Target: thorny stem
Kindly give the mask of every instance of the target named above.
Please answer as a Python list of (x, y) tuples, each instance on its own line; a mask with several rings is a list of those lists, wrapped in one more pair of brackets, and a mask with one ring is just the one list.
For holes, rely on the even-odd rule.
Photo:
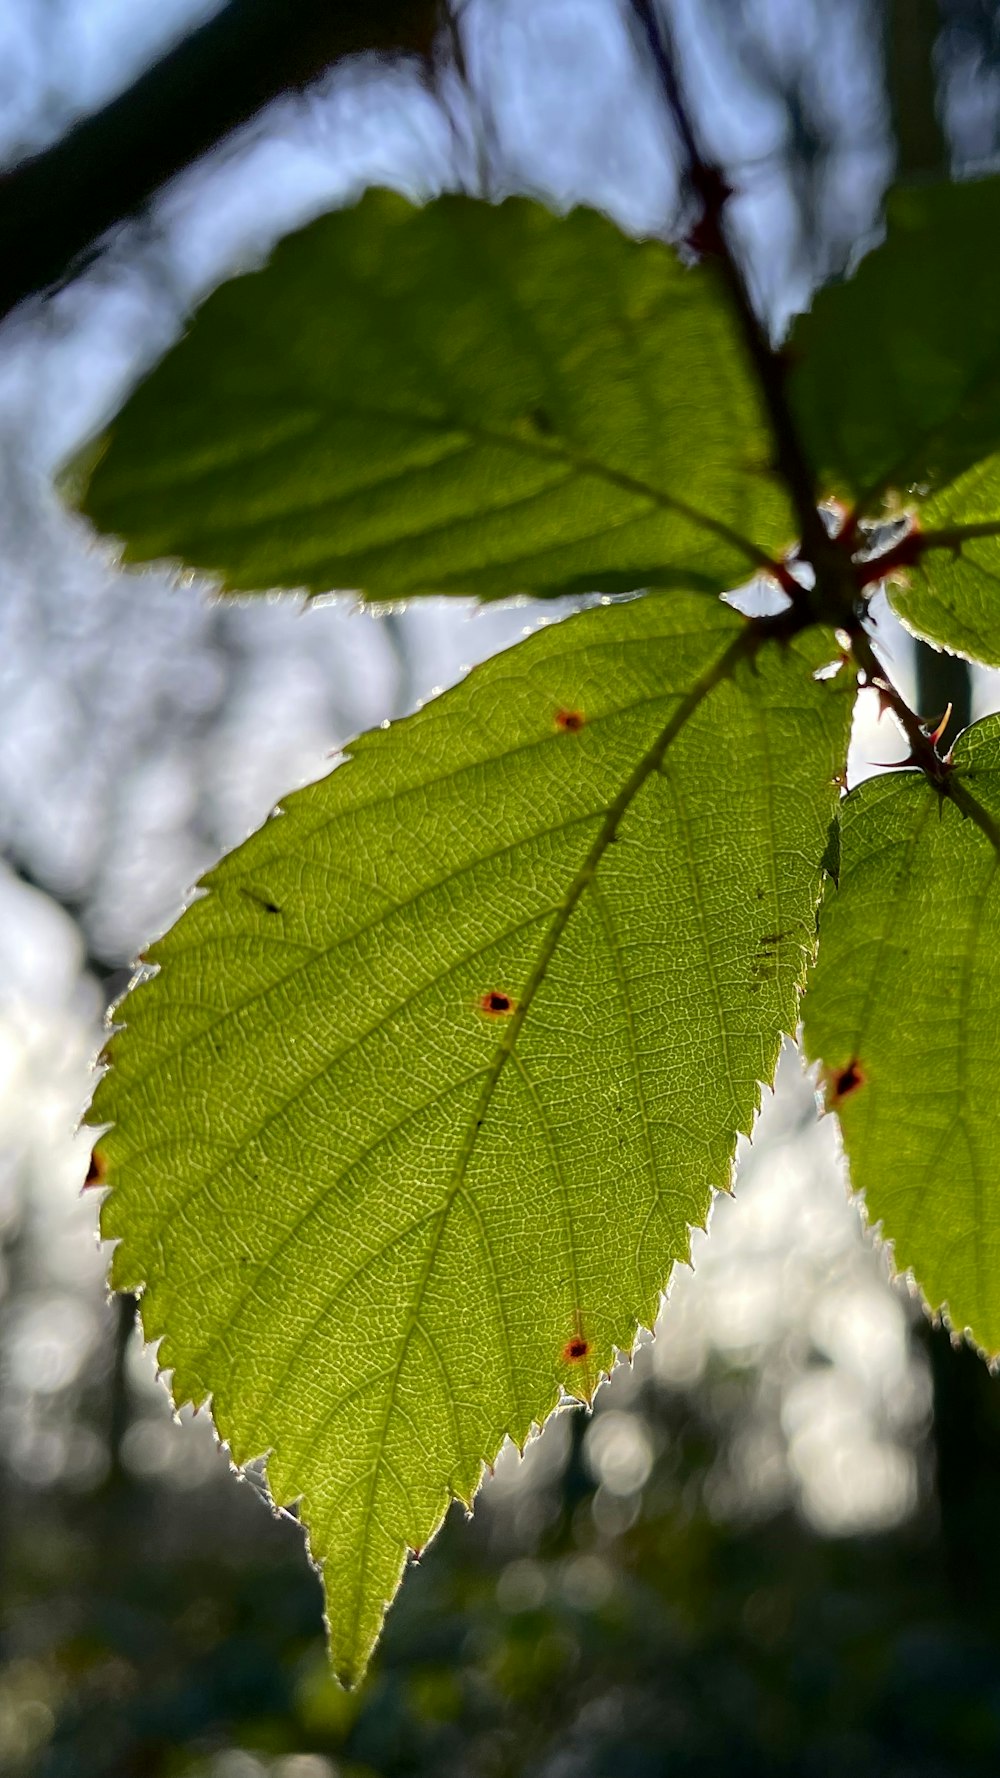
[(851, 635), (853, 657), (865, 676), (867, 684), (878, 692), (884, 706), (890, 709), (900, 724), (912, 751), (906, 763), (918, 766), (937, 785), (944, 786), (950, 768), (946, 760), (939, 755), (932, 739), (918, 717), (895, 687), (877, 657), (867, 633), (859, 622)]
[[(775, 444), (775, 468), (790, 494), (801, 533), (799, 556), (815, 573), (815, 588), (806, 590), (783, 563), (772, 564), (770, 572), (800, 611), (807, 602), (815, 617), (846, 629), (856, 667), (899, 721), (910, 746), (910, 761), (982, 827), (1000, 851), (1000, 831), (971, 795), (951, 777), (950, 761), (938, 753), (935, 740), (896, 688), (878, 660), (861, 618), (865, 589), (894, 570), (915, 563), (926, 548), (962, 546), (959, 532), (921, 533), (915, 526), (889, 552), (861, 563), (852, 559), (858, 533), (858, 514), (848, 517), (838, 534), (830, 535), (819, 509), (815, 474), (801, 440), (787, 395), (784, 357), (772, 346), (751, 299), (743, 269), (727, 235), (724, 210), (733, 191), (722, 172), (702, 153), (678, 72), (678, 60), (670, 26), (654, 0), (631, 0), (632, 10), (650, 54), (668, 110), (684, 152), (686, 178), (701, 204), (702, 215), (690, 239), (699, 252), (715, 258), (721, 269), (765, 406)], [(994, 534), (996, 526), (988, 526), (981, 533)]]
[(852, 636), (853, 654), (869, 685), (879, 693), (884, 705), (896, 716), (910, 744), (911, 754), (904, 764), (918, 767), (941, 794), (949, 800), (976, 825), (1000, 856), (1000, 826), (953, 771), (950, 756), (941, 757), (937, 751), (935, 740), (892, 683), (877, 657), (867, 634), (859, 623)]

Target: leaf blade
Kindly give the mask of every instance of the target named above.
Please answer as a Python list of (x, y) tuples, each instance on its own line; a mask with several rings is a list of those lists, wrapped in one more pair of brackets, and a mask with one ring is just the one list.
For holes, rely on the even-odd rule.
[(864, 1193), (869, 1215), (893, 1244), (898, 1269), (911, 1269), (929, 1304), (992, 1354), (1000, 1349), (1000, 1234), (989, 1203), (998, 1155), (994, 1112), (995, 1062), (992, 1057), (1000, 995), (995, 958), (1000, 939), (997, 844), (1000, 839), (1000, 724), (991, 716), (966, 730), (955, 745), (954, 783), (959, 800), (941, 795), (918, 773), (891, 774), (860, 785), (844, 803), (839, 890), (831, 887), (822, 913), (819, 960), (803, 1012), (807, 1053), (824, 1064), (835, 1103), (838, 1081), (847, 1083), (838, 1107), (854, 1188)]
[(828, 492), (857, 500), (863, 511), (877, 510), (881, 496), (892, 489), (905, 498), (916, 485), (927, 491), (938, 490), (1000, 447), (1000, 427), (996, 418), (1000, 388), (1000, 341), (995, 320), (1000, 273), (1000, 180), (995, 178), (895, 190), (888, 195), (886, 240), (865, 257), (853, 275), (820, 291), (810, 312), (796, 320), (791, 341), (790, 395), (806, 445)]
[(927, 540), (921, 539), (917, 560), (901, 575), (888, 579), (887, 593), (894, 612), (911, 632), (936, 646), (987, 665), (1000, 666), (1000, 520), (991, 516), (1000, 512), (1000, 456), (981, 463), (927, 502), (920, 513)]
[(324, 217), (280, 245), (266, 269), (226, 285), (207, 302), (188, 335), (129, 402), (91, 476), (83, 507), (99, 527), (123, 537), (129, 561), (170, 557), (219, 575), (226, 590), (350, 588), (384, 600), (434, 591), (492, 597), (681, 584), (722, 592), (791, 538), (791, 515), (771, 469), (768, 433), (725, 299), (709, 268), (685, 269), (662, 243), (629, 241), (597, 214), (579, 209), (563, 219), (519, 198), (495, 206), (448, 196), (420, 211), (388, 192), (370, 192), (356, 208)]
[[(520, 1443), (566, 1392), (586, 1400), (617, 1348), (628, 1349), (717, 1186), (727, 1185), (736, 1132), (749, 1127), (813, 952), (815, 905), (851, 705), (851, 686), (813, 676), (836, 649), (821, 632), (766, 644), (728, 607), (677, 593), (579, 614), (490, 662), (405, 724), (356, 743), (350, 762), (304, 792), (210, 875), (207, 893), (148, 955), (162, 971), (133, 996), (92, 1111), (113, 1188), (103, 1216), (118, 1287), (144, 1287), (143, 1320), (180, 1399), (212, 1397), (216, 1422), (239, 1462), (266, 1450), (276, 1500), (298, 1499), (327, 1582), (331, 1635), (342, 1678), (363, 1668), (410, 1546), (427, 1543), (452, 1496), (469, 1500), (507, 1433)], [(719, 733), (731, 737), (731, 769), (717, 772)]]

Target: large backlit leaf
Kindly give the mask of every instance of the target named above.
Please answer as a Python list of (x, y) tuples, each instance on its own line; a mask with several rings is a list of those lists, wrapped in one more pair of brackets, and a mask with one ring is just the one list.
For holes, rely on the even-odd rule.
[(991, 1353), (1000, 1352), (1000, 1124), (996, 1115), (1000, 1058), (1000, 718), (990, 716), (960, 737), (955, 749), (955, 781), (965, 809), (941, 794), (918, 772), (871, 778), (844, 802), (839, 889), (829, 888), (822, 911), (820, 958), (804, 1006), (808, 1052), (827, 1066), (829, 1100), (839, 1111), (854, 1186), (864, 1193), (870, 1217), (893, 1243), (897, 1266), (911, 1269), (929, 1302)]
[(356, 589), (381, 600), (430, 591), (491, 596), (680, 584), (722, 590), (751, 574), (762, 552), (789, 542), (793, 530), (784, 497), (771, 471), (769, 439), (724, 295), (711, 268), (685, 268), (661, 242), (636, 243), (592, 211), (558, 218), (531, 202), (512, 199), (498, 206), (451, 195), (421, 210), (388, 192), (370, 192), (356, 208), (327, 216), (281, 244), (267, 268), (226, 285), (207, 302), (186, 338), (125, 407), (93, 476), (84, 505), (96, 524), (124, 539), (130, 561), (170, 557), (218, 574), (227, 589)]
[(729, 1172), (737, 1133), (749, 1129), (783, 1031), (794, 1030), (851, 706), (849, 675), (814, 677), (837, 648), (823, 631), (772, 640), (720, 602), (680, 591), (578, 615), (491, 661), (413, 718), (355, 742), (348, 762), (305, 791), (206, 878), (204, 893), (149, 956), (160, 972), (130, 995), (91, 1117), (114, 1124), (98, 1148), (112, 1191), (102, 1218), (118, 1287), (144, 1287), (142, 1317), (180, 1401), (212, 1395), (216, 1422), (238, 1461), (266, 1451), (275, 1499), (299, 1500), (324, 1572), (335, 1666), (346, 1680), (363, 1668), (410, 1548), (427, 1543), (453, 1495), (467, 1501), (508, 1433), (520, 1443), (566, 1392), (581, 1399), (656, 1313), (660, 1290)]

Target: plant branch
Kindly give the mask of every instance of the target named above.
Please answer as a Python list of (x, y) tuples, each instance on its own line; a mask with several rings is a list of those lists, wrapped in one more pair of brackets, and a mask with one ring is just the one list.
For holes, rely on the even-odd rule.
[(230, 0), (217, 15), (188, 36), (101, 111), (81, 121), (62, 140), (0, 176), (0, 319), (28, 297), (64, 282), (92, 258), (103, 235), (143, 207), (161, 187), (285, 91), (301, 89), (343, 56), (362, 51), (430, 54), (437, 16), (437, 0), (378, 0), (362, 8), (348, 0), (258, 0)]
[(890, 709), (903, 729), (911, 749), (910, 757), (901, 764), (918, 767), (931, 783), (977, 826), (1000, 857), (1000, 826), (970, 791), (953, 768), (950, 755), (941, 756), (937, 750), (936, 741), (896, 688), (876, 656), (867, 632), (858, 624), (852, 634), (852, 652), (869, 685), (878, 692), (884, 708)]
[(950, 770), (948, 762), (938, 754), (935, 744), (916, 712), (912, 710), (895, 686), (876, 655), (868, 634), (859, 622), (852, 634), (852, 651), (856, 664), (863, 673), (867, 684), (878, 692), (884, 708), (890, 709), (902, 728), (911, 749), (910, 759), (904, 763), (919, 767), (936, 785), (943, 786)]
[[(782, 356), (772, 347), (752, 302), (742, 268), (727, 236), (724, 211), (733, 191), (718, 167), (705, 156), (699, 145), (691, 113), (678, 75), (678, 60), (670, 29), (653, 0), (631, 0), (632, 9), (653, 63), (664, 99), (686, 157), (685, 174), (703, 209), (691, 240), (693, 247), (718, 260), (759, 385), (774, 438), (777, 470), (791, 495), (801, 533), (801, 552), (820, 578), (823, 568), (831, 563), (835, 551), (817, 507), (815, 478), (798, 434), (785, 389), (785, 368)], [(836, 550), (839, 583), (842, 551)]]

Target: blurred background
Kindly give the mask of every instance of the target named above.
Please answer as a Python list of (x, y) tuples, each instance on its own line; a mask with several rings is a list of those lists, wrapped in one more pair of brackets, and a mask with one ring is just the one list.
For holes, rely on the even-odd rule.
[[(282, 232), (380, 182), (422, 198), (448, 186), (599, 205), (632, 231), (683, 234), (691, 219), (675, 143), (628, 7), (617, 0), (465, 0), (429, 74), (415, 60), (348, 59), (282, 97), (181, 173), (53, 293), (15, 305), (0, 331), (0, 1385), (0, 1772), (70, 1778), (403, 1778), (404, 1774), (618, 1778), (727, 1772), (918, 1777), (1000, 1771), (1000, 1381), (927, 1322), (849, 1202), (836, 1133), (790, 1045), (737, 1178), (663, 1310), (656, 1337), (600, 1392), (594, 1413), (561, 1412), (521, 1460), (505, 1452), (471, 1522), (456, 1513), (404, 1586), (366, 1685), (348, 1697), (327, 1676), (319, 1588), (294, 1521), (271, 1514), (262, 1477), (234, 1478), (205, 1418), (175, 1417), (125, 1301), (108, 1304), (79, 1118), (107, 1004), (128, 982), (132, 955), (175, 917), (196, 877), (359, 729), (400, 713), (557, 610), (520, 602), (478, 613), (455, 601), (373, 614), (341, 600), (213, 602), (208, 588), (165, 573), (127, 574), (58, 503), (52, 479), (222, 277), (259, 262)], [(989, 168), (1000, 155), (1000, 18), (985, 0), (677, 0), (671, 13), (703, 139), (737, 188), (731, 209), (758, 301), (776, 328), (875, 239), (889, 181)], [(16, 179), (26, 163), (50, 169), (61, 139), (215, 17), (256, 10), (248, 0), (0, 0), (0, 222), (26, 250), (45, 219)], [(882, 651), (925, 715), (1000, 706), (996, 679), (915, 650), (882, 608)], [(904, 751), (861, 697), (851, 761), (854, 779)], [(23, 265), (7, 240), (3, 283)]]

